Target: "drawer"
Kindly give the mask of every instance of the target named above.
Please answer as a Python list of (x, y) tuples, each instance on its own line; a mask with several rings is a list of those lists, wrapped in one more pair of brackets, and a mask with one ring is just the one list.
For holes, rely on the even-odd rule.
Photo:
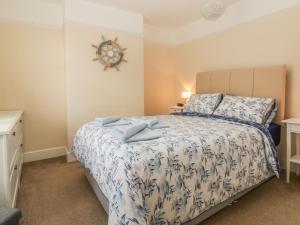
[(23, 125), (23, 119), (21, 118), (15, 125), (12, 130), (11, 133), (7, 135), (7, 160), (9, 167), (10, 171), (12, 169), (14, 160), (15, 160), (16, 154), (16, 152), (18, 149), (22, 144), (23, 134), (23, 129), (22, 131)]
[(9, 167), (9, 171), (11, 172), (14, 168), (14, 167), (17, 163), (17, 166), (19, 161), (20, 161), (20, 155), (22, 151), (22, 146), (23, 148), (22, 142), (20, 145), (19, 143), (19, 147), (18, 145), (15, 150), (11, 160), (9, 164), (8, 163)]
[(14, 202), (11, 202), (15, 199), (15, 195), (18, 187), (17, 181), (18, 183), (18, 178), (19, 174), (18, 169), (18, 165), (15, 165), (11, 173), (10, 178), (10, 200), (11, 204)]
[(23, 117), (20, 117), (20, 118), (15, 125), (13, 129), (12, 134), (15, 138), (17, 144), (18, 144), (22, 141), (23, 135)]
[(9, 167), (10, 170), (12, 164), (14, 160), (17, 149), (17, 144), (16, 135), (13, 135), (16, 133), (12, 133), (7, 135), (7, 163)]
[[(22, 160), (23, 155), (22, 148), (18, 148), (17, 153), (16, 151), (16, 156), (14, 161), (12, 169), (10, 172), (10, 183), (11, 203), (15, 203), (17, 191), (19, 187), (19, 178), (21, 174)], [(14, 205), (11, 206), (14, 207)], [(13, 201), (15, 202), (12, 202)]]

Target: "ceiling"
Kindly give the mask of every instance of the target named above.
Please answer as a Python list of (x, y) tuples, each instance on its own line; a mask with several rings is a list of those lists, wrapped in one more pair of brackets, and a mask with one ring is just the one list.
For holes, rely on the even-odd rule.
[[(144, 15), (144, 21), (146, 24), (165, 28), (175, 28), (189, 24), (201, 19), (202, 19), (201, 15), (200, 10), (203, 5), (207, 0), (84, 0), (100, 4), (138, 13)], [(233, 4), (240, 0), (222, 0), (228, 5)], [(45, 0), (45, 1), (57, 3), (64, 1), (62, 0)]]

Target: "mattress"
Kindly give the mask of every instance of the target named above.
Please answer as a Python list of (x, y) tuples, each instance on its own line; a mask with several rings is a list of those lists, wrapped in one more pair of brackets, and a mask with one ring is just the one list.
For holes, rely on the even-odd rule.
[(278, 175), (277, 156), (269, 134), (252, 125), (222, 119), (191, 116), (169, 115), (155, 117), (171, 126), (161, 130), (162, 138), (154, 140), (127, 144), (121, 142), (112, 135), (111, 128), (105, 128), (94, 122), (87, 123), (79, 129), (75, 136), (72, 150), (77, 158), (90, 172), (109, 202), (108, 225), (125, 224), (181, 224), (191, 220), (210, 208), (249, 188), (258, 184), (273, 174)]

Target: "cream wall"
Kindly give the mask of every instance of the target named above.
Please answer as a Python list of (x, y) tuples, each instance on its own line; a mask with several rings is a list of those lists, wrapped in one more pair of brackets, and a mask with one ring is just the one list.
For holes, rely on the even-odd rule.
[[(300, 117), (300, 106), (299, 102), (300, 96), (300, 28), (299, 24), (300, 18), (300, 7), (297, 6), (251, 22), (242, 24), (227, 30), (192, 40), (183, 44), (167, 47), (167, 45), (162, 45), (158, 48), (151, 46), (147, 47), (151, 50), (145, 50), (145, 109), (153, 109), (156, 104), (160, 101), (160, 97), (156, 94), (149, 94), (155, 83), (160, 84), (160, 70), (156, 71), (157, 78), (152, 75), (153, 80), (146, 77), (155, 72), (151, 66), (156, 59), (161, 60), (160, 55), (172, 55), (173, 63), (163, 61), (162, 68), (166, 65), (173, 64), (173, 70), (164, 75), (165, 77), (174, 76), (174, 84), (173, 89), (168, 81), (170, 96), (175, 94), (174, 103), (182, 101), (180, 94), (183, 89), (188, 89), (195, 90), (195, 85), (196, 73), (200, 71), (261, 66), (286, 64), (288, 68), (286, 105), (286, 117)], [(284, 168), (285, 162), (285, 138), (283, 129), (282, 136), (282, 141), (281, 160)], [(161, 102), (160, 109), (165, 109), (170, 106), (170, 102)], [(155, 114), (161, 114), (162, 111), (154, 111)], [(162, 49), (167, 50), (164, 54), (161, 53)], [(158, 93), (163, 93), (163, 91), (158, 91)], [(155, 59), (151, 60), (156, 55)]]
[(300, 28), (299, 24), (300, 18), (300, 7), (294, 7), (256, 21), (238, 26), (226, 31), (210, 35), (206, 37), (196, 39), (187, 43), (177, 46), (175, 52), (176, 57), (175, 66), (176, 76), (175, 74), (176, 83), (175, 87), (176, 99), (180, 99), (180, 92), (184, 86), (194, 88), (196, 72), (209, 70), (220, 69), (246, 67), (287, 64), (288, 68), (287, 95), (287, 117), (293, 116), (300, 117), (300, 105), (299, 103), (300, 91), (299, 87), (300, 83)]
[(149, 115), (168, 114), (170, 106), (174, 105), (175, 97), (174, 87), (175, 83), (174, 74), (174, 60), (172, 52), (172, 47), (145, 41), (144, 46), (144, 62), (145, 98), (145, 115)]
[[(137, 15), (130, 15), (125, 12), (117, 12), (114, 19), (109, 19), (108, 23), (112, 28), (102, 28), (98, 23), (94, 26), (84, 25), (84, 18), (88, 24), (96, 19), (87, 13), (81, 15), (81, 7), (70, 7), (66, 12), (68, 19), (79, 20), (83, 23), (67, 22), (64, 33), (60, 20), (62, 8), (53, 6), (54, 12), (40, 20), (30, 16), (29, 23), (0, 21), (0, 110), (21, 108), (25, 110), (25, 150), (29, 151), (65, 145), (67, 141), (66, 134), (68, 130), (70, 141), (76, 129), (83, 123), (97, 116), (118, 114), (125, 115), (142, 115), (144, 111), (148, 115), (167, 113), (169, 106), (181, 101), (180, 94), (183, 89), (194, 88), (196, 72), (205, 70), (255, 66), (264, 65), (287, 64), (289, 71), (287, 90), (287, 116), (300, 116), (300, 107), (298, 103), (300, 78), (300, 27), (298, 23), (300, 19), (300, 8), (296, 7), (217, 33), (178, 45), (172, 47), (148, 42), (143, 43), (141, 23), (142, 19)], [(95, 55), (95, 50), (90, 45), (99, 43), (102, 33), (108, 38), (118, 37), (122, 46), (127, 47), (126, 56), (128, 63), (120, 65), (121, 73), (111, 70), (104, 73), (100, 63), (91, 61)], [(52, 24), (55, 28), (43, 25), (34, 25), (32, 21)], [(132, 23), (138, 21), (135, 26), (123, 26), (125, 22)], [(43, 16), (48, 11), (48, 6), (39, 12)], [(27, 11), (19, 21), (33, 14)], [(64, 70), (64, 52), (66, 56), (66, 74)], [(94, 5), (87, 4), (89, 9), (94, 9)], [(143, 88), (144, 79), (142, 74), (145, 73), (145, 88)], [(70, 5), (75, 2), (68, 0)], [(145, 72), (142, 66), (145, 62)], [(81, 5), (82, 1), (76, 0)], [(20, 14), (16, 13), (12, 18)], [(128, 29), (120, 31), (124, 27)]]
[[(117, 115), (144, 115), (143, 39), (141, 34), (113, 31), (108, 29), (68, 22), (63, 29), (29, 23), (8, 21), (2, 20), (0, 26), (0, 110), (24, 109), (25, 113), (25, 140), (24, 147), (26, 151), (32, 151), (67, 145), (67, 132), (69, 136), (69, 143), (71, 142), (75, 131), (84, 123), (91, 120), (96, 116)], [(98, 45), (101, 40), (101, 35), (110, 38), (118, 37), (121, 46), (126, 47), (125, 58), (128, 62), (121, 65), (119, 73), (114, 69), (104, 72), (101, 63), (92, 61), (95, 56), (95, 48), (91, 47), (92, 43)], [(65, 48), (66, 52), (66, 65), (65, 62)]]
[[(299, 102), (300, 94), (300, 28), (299, 24), (300, 18), (300, 7), (294, 7), (257, 20), (243, 24), (224, 31), (212, 34), (205, 37), (195, 39), (186, 43), (174, 46), (170, 51), (174, 57), (174, 77), (175, 83), (173, 88), (175, 95), (175, 102), (181, 101), (180, 94), (183, 89), (188, 89), (195, 90), (195, 85), (196, 73), (200, 71), (216, 70), (220, 69), (249, 67), (286, 64), (288, 68), (286, 105), (286, 117), (300, 117), (300, 106)], [(160, 100), (154, 94), (152, 98), (145, 98), (145, 108), (152, 107), (153, 103)], [(285, 162), (285, 138), (283, 129), (282, 148), (280, 157), (284, 168)], [(152, 81), (145, 84), (145, 90), (150, 90), (150, 88), (155, 81)], [(164, 108), (169, 107), (169, 103), (165, 103), (159, 107)], [(147, 56), (147, 51), (145, 51), (147, 57), (156, 54), (151, 51), (151, 55)], [(149, 68), (146, 64), (144, 68)], [(145, 74), (149, 73), (145, 70)], [(160, 50), (156, 52), (159, 54)]]
[[(0, 4), (0, 72), (0, 110), (24, 109), (25, 113), (25, 151), (32, 151), (65, 146), (72, 141), (74, 131), (83, 124), (96, 116), (117, 115), (143, 115), (144, 111), (143, 40), (143, 19), (142, 15), (108, 7), (85, 0), (66, 0), (62, 3), (38, 0), (29, 0), (24, 3), (17, 0), (2, 0)], [(101, 40), (101, 35), (111, 38), (118, 37), (122, 46), (129, 49), (124, 53), (128, 63), (120, 66), (120, 73), (113, 70), (104, 72), (101, 63), (92, 61), (95, 56), (95, 48), (91, 47), (92, 43), (98, 45)]]
[[(300, 28), (299, 24), (300, 18), (300, 6), (297, 5), (291, 8), (283, 10), (250, 22), (241, 24), (232, 28), (192, 40), (181, 44), (170, 46), (166, 44), (154, 44), (160, 48), (151, 47), (149, 52), (145, 50), (145, 97), (145, 108), (153, 108), (152, 105), (159, 101), (159, 97), (154, 95), (147, 94), (147, 90), (151, 90), (153, 84), (159, 80), (151, 80), (147, 83), (147, 73), (151, 72), (151, 56), (156, 55), (159, 59), (162, 49), (168, 49), (165, 54), (171, 54), (173, 57), (173, 69), (174, 73), (170, 71), (169, 76), (174, 75), (174, 82), (173, 93), (175, 93), (174, 103), (182, 101), (180, 94), (183, 89), (189, 89), (194, 90), (196, 73), (200, 71), (219, 69), (286, 64), (288, 68), (286, 117), (296, 116), (300, 116), (300, 106), (297, 101), (300, 96), (300, 46), (299, 42), (300, 38)], [(164, 102), (160, 107), (161, 109), (170, 107), (170, 102)], [(160, 114), (160, 111), (154, 113)]]
[(24, 146), (26, 151), (36, 150), (66, 145), (66, 97), (64, 67), (64, 35), (62, 29), (52, 28), (20, 22), (10, 22), (3, 20), (0, 23), (0, 106), (0, 110), (7, 110), (22, 109), (25, 111), (24, 128)]
[[(138, 34), (115, 31), (94, 26), (83, 25), (78, 23), (67, 22), (65, 26), (66, 48), (66, 55), (67, 97), (68, 139), (70, 145), (75, 132), (82, 124), (91, 120), (98, 116), (121, 115), (121, 116), (140, 115), (144, 115), (144, 91), (143, 40), (142, 35)], [(90, 46), (93, 44), (98, 45), (101, 41), (101, 34), (107, 38), (112, 39), (117, 37), (120, 44), (123, 48), (128, 48), (125, 52), (125, 59), (129, 61), (120, 65), (120, 72), (113, 69), (109, 69), (103, 72), (103, 66), (98, 62), (91, 60), (96, 57), (96, 49)]]

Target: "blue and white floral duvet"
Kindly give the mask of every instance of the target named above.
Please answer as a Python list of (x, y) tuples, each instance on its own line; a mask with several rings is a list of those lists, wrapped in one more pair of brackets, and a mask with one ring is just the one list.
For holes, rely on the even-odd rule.
[(129, 225), (133, 224), (148, 225), (175, 225), (184, 223), (196, 217), (206, 210), (243, 190), (261, 182), (274, 174), (278, 174), (276, 153), (274, 153), (273, 144), (266, 134), (254, 126), (220, 119), (192, 116), (169, 115), (156, 117), (162, 121), (169, 124), (170, 128), (161, 129), (162, 138), (154, 140), (126, 144), (122, 143), (112, 135), (111, 128), (100, 127), (96, 122), (89, 122), (79, 129), (74, 140), (73, 151), (79, 161), (90, 170), (94, 178), (109, 201), (109, 225)]

